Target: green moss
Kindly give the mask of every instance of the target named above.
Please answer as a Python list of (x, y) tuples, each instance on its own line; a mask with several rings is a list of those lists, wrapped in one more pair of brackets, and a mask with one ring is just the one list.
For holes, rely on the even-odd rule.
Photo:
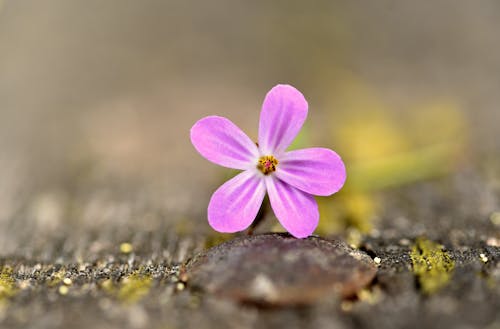
[(50, 287), (55, 287), (61, 284), (62, 282), (65, 277), (66, 273), (65, 269), (61, 269), (61, 270), (55, 272), (51, 274), (47, 281), (47, 285)]
[(134, 303), (138, 301), (144, 297), (148, 294), (151, 288), (152, 284), (152, 277), (148, 274), (140, 273), (140, 271), (135, 271), (130, 274), (122, 279), (119, 283), (115, 284), (109, 279), (105, 281), (101, 284), (102, 289), (109, 294), (115, 296), (119, 300), (125, 303)]
[(413, 246), (410, 254), (414, 273), (418, 277), (419, 283), (424, 294), (430, 295), (436, 292), (447, 284), (451, 277), (451, 272), (453, 271), (455, 264), (449, 255), (443, 250), (443, 246), (425, 238), (418, 238)]
[(0, 304), (4, 303), (9, 298), (13, 296), (17, 293), (17, 289), (16, 287), (15, 280), (12, 276), (12, 269), (8, 267), (0, 267)]
[(230, 240), (234, 238), (235, 234), (224, 234), (215, 233), (208, 235), (203, 246), (207, 249), (211, 248)]
[(137, 273), (135, 272), (130, 275), (123, 280), (117, 294), (118, 298), (119, 299), (126, 302), (135, 302), (143, 298), (151, 290), (152, 280), (151, 276)]
[(372, 221), (378, 211), (378, 200), (374, 195), (367, 193), (355, 192), (347, 187), (341, 191), (333, 198), (318, 198), (318, 204), (321, 219), (316, 232), (320, 234), (330, 235), (328, 234), (342, 233), (349, 229), (357, 231), (363, 234), (367, 234), (373, 229), (373, 225)]

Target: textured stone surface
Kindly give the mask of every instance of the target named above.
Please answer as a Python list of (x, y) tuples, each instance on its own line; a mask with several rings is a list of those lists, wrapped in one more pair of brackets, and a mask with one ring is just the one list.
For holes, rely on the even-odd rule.
[[(208, 329), (270, 328), (380, 329), (420, 328), (500, 329), (500, 92), (500, 10), (498, 0), (388, 1), (321, 1), (317, 2), (223, 1), (94, 0), (86, 1), (0, 0), (0, 328)], [(189, 142), (189, 129), (198, 118), (212, 114), (227, 116), (256, 141), (258, 114), (264, 91), (279, 82), (296, 84), (310, 102), (310, 115), (305, 125), (304, 146), (331, 146), (346, 160), (348, 150), (368, 160), (359, 165), (381, 164), (396, 144), (405, 148), (385, 171), (389, 183), (401, 180), (400, 164), (433, 173), (449, 169), (449, 174), (378, 190), (349, 166), (348, 182), (359, 181), (369, 190), (342, 200), (342, 192), (330, 199), (352, 208), (347, 217), (334, 213), (322, 214), (320, 224), (371, 223), (365, 234), (337, 230), (340, 237), (377, 260), (377, 276), (353, 298), (340, 299), (334, 290), (306, 306), (263, 307), (240, 303), (208, 291), (201, 292), (185, 285), (180, 265), (229, 236), (215, 234), (207, 224), (206, 209), (211, 193), (233, 173), (204, 161)], [(417, 162), (467, 137), (468, 141), (453, 163), (433, 163), (427, 168), (415, 168)], [(454, 263), (436, 289), (423, 288), (434, 272), (425, 268), (440, 259)], [(257, 232), (270, 232), (277, 220), (269, 217)], [(464, 118), (442, 115), (456, 106), (463, 110)], [(370, 114), (383, 113), (382, 130)], [(433, 242), (432, 252), (426, 254), (422, 239)], [(366, 210), (366, 200), (377, 206), (375, 215)], [(358, 127), (345, 120), (350, 116), (359, 118)], [(325, 230), (320, 235), (329, 240), (333, 231)], [(337, 137), (340, 127), (350, 134)], [(415, 273), (414, 259), (422, 265)]]
[(306, 239), (296, 239), (287, 234), (264, 234), (238, 238), (215, 247), (194, 257), (187, 265), (188, 284), (193, 287), (198, 287), (217, 295), (230, 298), (237, 301), (273, 305), (286, 305), (309, 304), (335, 292), (344, 297), (352, 297), (372, 280), (376, 273), (375, 263), (367, 254), (351, 248), (339, 240), (328, 240), (317, 237), (310, 237)]

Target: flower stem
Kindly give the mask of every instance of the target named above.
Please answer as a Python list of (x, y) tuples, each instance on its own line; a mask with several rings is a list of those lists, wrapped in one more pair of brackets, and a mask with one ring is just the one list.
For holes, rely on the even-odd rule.
[(257, 214), (255, 219), (250, 226), (247, 232), (247, 235), (253, 235), (253, 234), (256, 229), (263, 221), (266, 217), (267, 214), (269, 210), (270, 205), (268, 197), (266, 196), (263, 201), (258, 213)]

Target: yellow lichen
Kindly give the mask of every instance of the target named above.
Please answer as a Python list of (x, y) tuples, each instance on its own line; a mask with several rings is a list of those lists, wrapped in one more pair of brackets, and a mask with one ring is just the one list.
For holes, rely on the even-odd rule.
[(52, 273), (48, 279), (47, 284), (49, 287), (53, 287), (57, 286), (62, 283), (65, 278), (66, 274), (65, 268), (60, 270)]
[(413, 267), (413, 271), (418, 278), (418, 281), (424, 294), (430, 295), (438, 291), (448, 283), (451, 277), (451, 272), (453, 271), (455, 264), (449, 255), (443, 250), (443, 246), (425, 238), (418, 238), (413, 246), (410, 254)]
[(0, 267), (0, 304), (5, 303), (8, 298), (12, 297), (16, 294), (17, 290), (16, 283), (15, 285), (15, 280), (12, 275), (12, 269), (9, 267)]
[(371, 289), (367, 289), (367, 288), (360, 290), (357, 294), (359, 301), (367, 303), (373, 305), (377, 303), (381, 300), (382, 296), (382, 293), (379, 287), (375, 286)]
[(353, 229), (363, 234), (369, 233), (373, 228), (372, 219), (378, 210), (376, 199), (370, 194), (347, 189), (339, 192), (333, 199), (327, 198), (322, 198), (318, 199), (318, 203), (321, 221), (320, 221), (316, 232), (320, 234), (328, 234), (344, 232), (349, 229)]
[(224, 234), (214, 233), (209, 235), (208, 235), (205, 240), (204, 247), (207, 249), (211, 248), (234, 238), (235, 234)]
[(134, 303), (140, 300), (148, 294), (151, 288), (152, 284), (152, 277), (148, 274), (141, 273), (140, 271), (135, 271), (130, 274), (122, 279), (120, 282), (115, 284), (111, 279), (109, 279), (101, 283), (101, 288), (109, 294), (115, 296), (119, 300), (125, 303)]
[(107, 279), (102, 282), (101, 281), (100, 287), (107, 293), (112, 295), (115, 294), (116, 288), (111, 279)]

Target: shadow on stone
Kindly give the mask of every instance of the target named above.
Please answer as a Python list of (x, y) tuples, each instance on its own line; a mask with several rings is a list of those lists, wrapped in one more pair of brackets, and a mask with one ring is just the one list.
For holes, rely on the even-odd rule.
[(331, 294), (345, 298), (350, 297), (371, 282), (377, 271), (376, 265), (368, 255), (358, 250), (354, 250), (339, 240), (328, 240), (314, 236), (304, 239), (297, 239), (287, 234), (272, 233), (239, 237), (214, 247), (197, 255), (186, 264), (187, 279), (190, 287), (240, 302), (269, 306), (308, 305)]

